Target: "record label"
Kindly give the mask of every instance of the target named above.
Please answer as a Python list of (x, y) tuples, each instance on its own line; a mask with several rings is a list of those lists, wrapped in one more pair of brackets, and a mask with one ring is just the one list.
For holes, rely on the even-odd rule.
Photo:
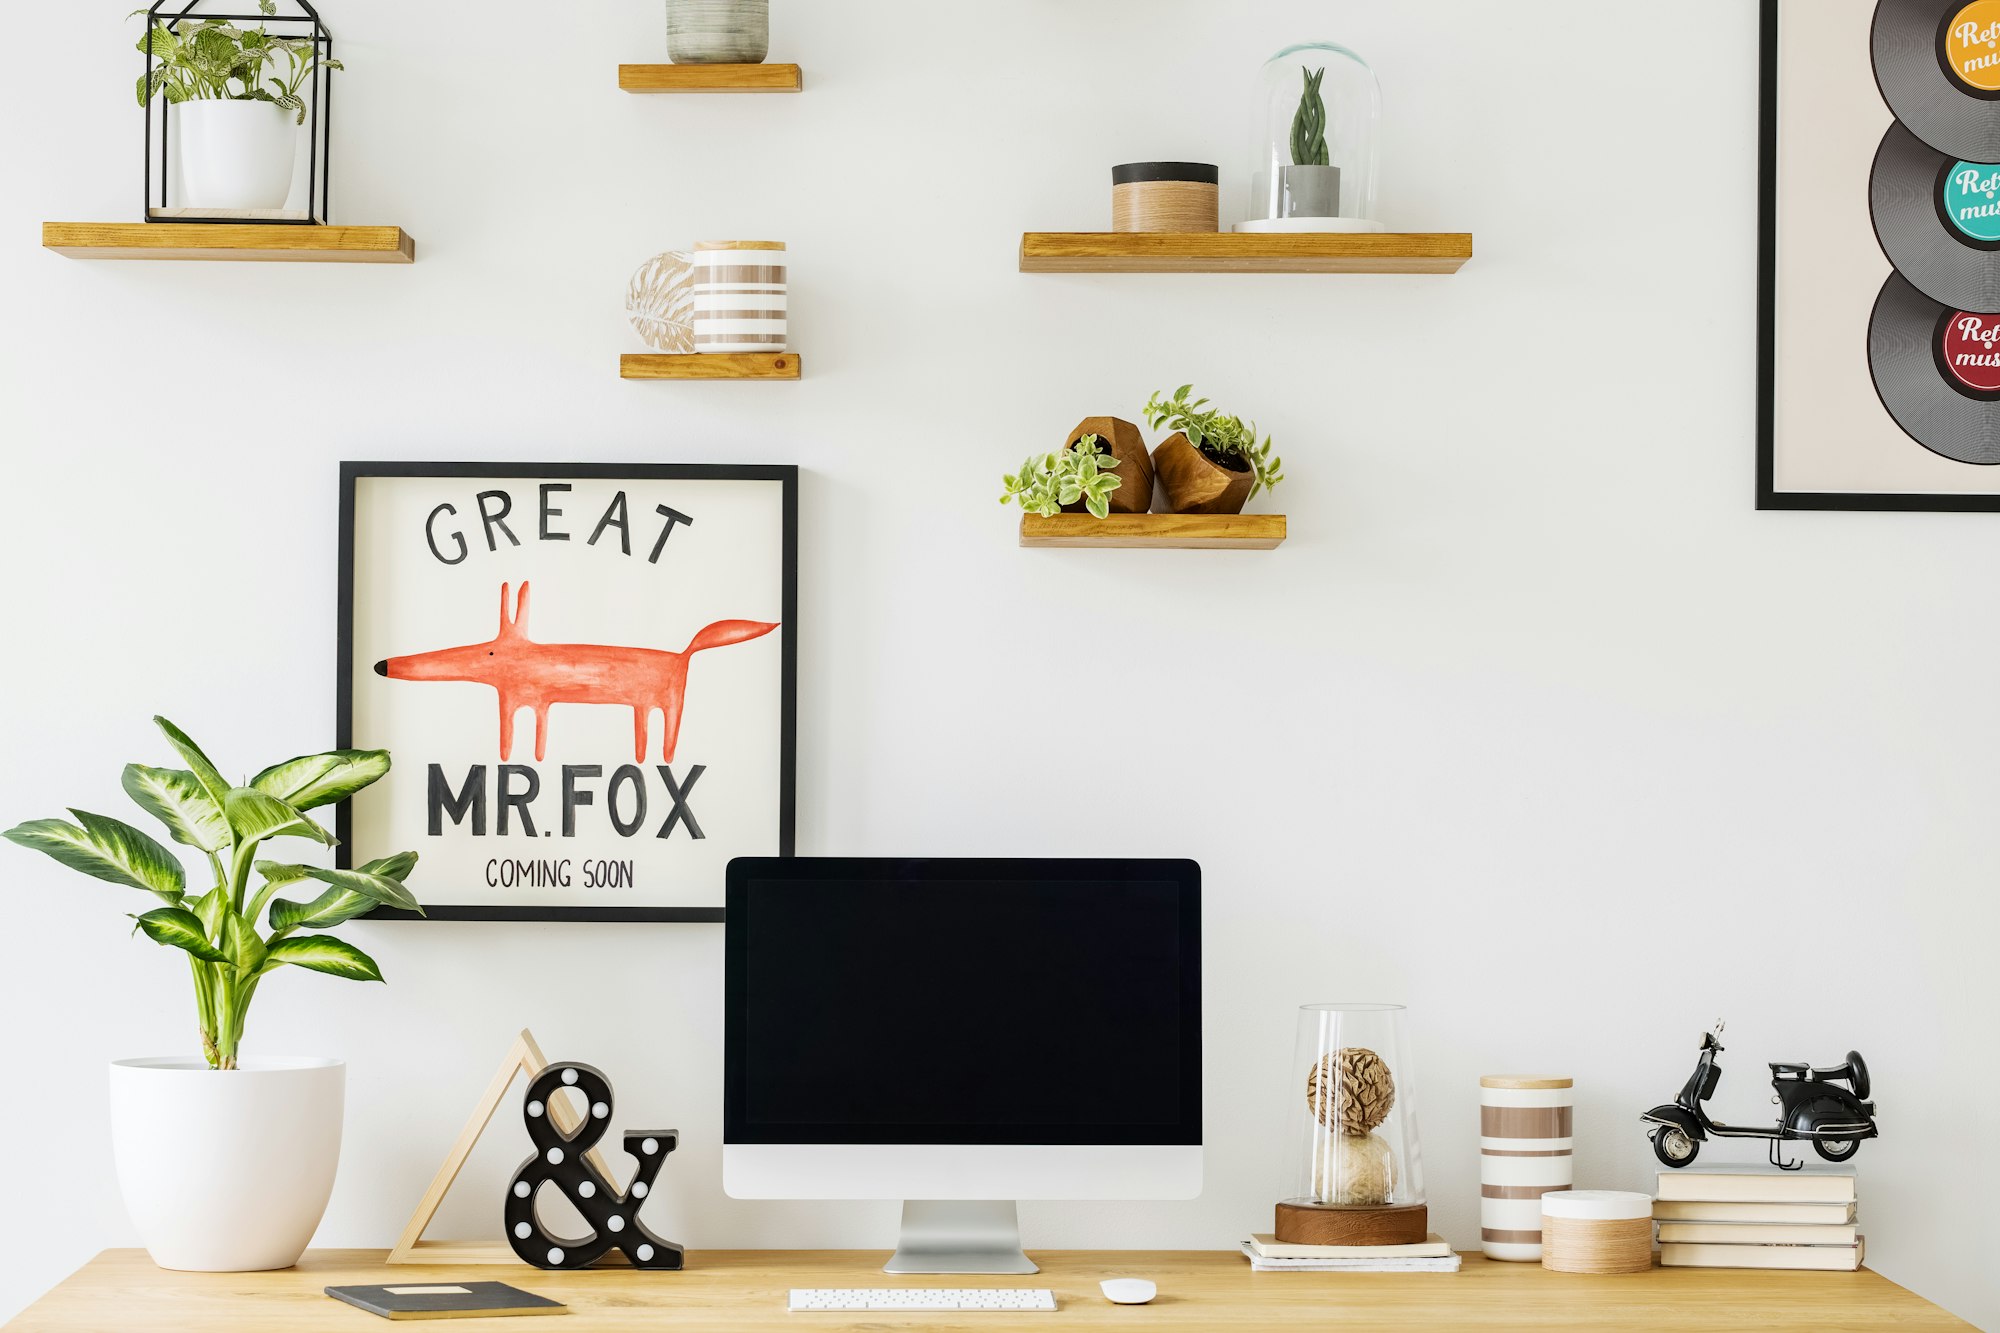
[(1942, 36), (1941, 51), (1946, 71), (1969, 88), (1982, 92), (2000, 91), (2000, 0), (1975, 0), (1947, 18)]
[(1940, 189), (1940, 211), (1945, 220), (1956, 230), (1972, 240), (1984, 243), (2000, 242), (2000, 165), (1956, 161), (1947, 168)]
[(1956, 385), (1977, 395), (2000, 393), (2000, 317), (1990, 317), (1964, 312), (1953, 312), (1940, 326), (1939, 361)]

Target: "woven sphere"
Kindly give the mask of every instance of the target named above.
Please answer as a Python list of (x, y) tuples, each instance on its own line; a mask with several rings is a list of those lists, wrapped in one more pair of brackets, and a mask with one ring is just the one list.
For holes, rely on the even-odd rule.
[(1307, 1090), (1308, 1104), (1322, 1125), (1350, 1136), (1366, 1135), (1383, 1123), (1395, 1103), (1395, 1087), (1388, 1065), (1372, 1050), (1359, 1047), (1344, 1047), (1325, 1057), (1308, 1073)]
[(1395, 1186), (1395, 1164), (1390, 1145), (1378, 1135), (1327, 1134), (1314, 1163), (1314, 1196), (1319, 1203), (1347, 1206), (1379, 1206), (1390, 1202)]

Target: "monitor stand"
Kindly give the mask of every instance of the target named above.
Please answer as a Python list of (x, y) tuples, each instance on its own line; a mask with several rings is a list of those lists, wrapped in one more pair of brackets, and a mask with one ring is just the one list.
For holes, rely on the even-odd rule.
[(893, 1274), (1034, 1274), (1040, 1269), (1022, 1250), (1016, 1208), (1014, 1201), (907, 1201), (903, 1205), (898, 1248), (882, 1271)]

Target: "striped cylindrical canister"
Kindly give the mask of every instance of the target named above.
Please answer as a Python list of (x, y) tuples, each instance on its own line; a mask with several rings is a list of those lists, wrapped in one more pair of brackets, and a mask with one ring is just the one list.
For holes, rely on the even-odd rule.
[(694, 282), (692, 323), (696, 353), (744, 353), (784, 351), (788, 339), (787, 270), (784, 242), (755, 241), (700, 241), (691, 257)]
[(1573, 1181), (1572, 1136), (1573, 1080), (1565, 1077), (1487, 1076), (1481, 1079), (1481, 1237), (1484, 1254), (1493, 1260), (1536, 1262), (1542, 1256), (1542, 1194), (1570, 1189)]

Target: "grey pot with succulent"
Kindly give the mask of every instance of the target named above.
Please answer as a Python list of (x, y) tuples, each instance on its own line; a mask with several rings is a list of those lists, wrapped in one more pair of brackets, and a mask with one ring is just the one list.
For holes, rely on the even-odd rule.
[(1291, 165), (1280, 166), (1275, 216), (1281, 218), (1332, 218), (1340, 215), (1341, 169), (1331, 164), (1326, 132), (1329, 118), (1321, 86), (1327, 70), (1324, 66), (1317, 69), (1302, 68), (1303, 86), (1290, 134)]

